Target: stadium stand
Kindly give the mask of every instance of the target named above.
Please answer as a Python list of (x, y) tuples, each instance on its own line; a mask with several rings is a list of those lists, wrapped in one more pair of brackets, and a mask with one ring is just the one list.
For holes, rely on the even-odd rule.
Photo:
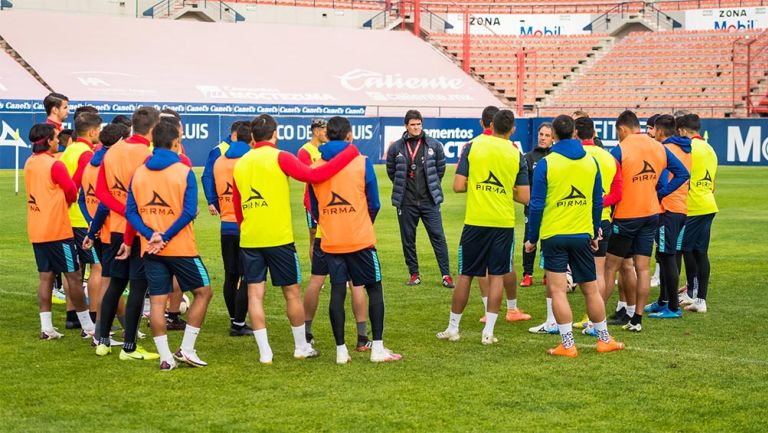
[[(586, 109), (595, 114), (611, 114), (622, 108), (634, 109), (643, 117), (662, 111), (681, 108), (692, 109), (708, 117), (721, 117), (733, 115), (734, 66), (732, 61), (734, 42), (746, 36), (757, 36), (757, 31), (736, 33), (708, 31), (682, 31), (678, 32), (661, 32), (633, 33), (617, 43), (605, 56), (597, 60), (595, 64), (554, 91), (549, 105), (545, 100), (539, 113), (546, 115), (561, 112), (565, 109)], [(762, 71), (762, 84), (764, 89), (766, 71)], [(742, 73), (737, 79), (741, 82), (744, 77)], [(743, 105), (744, 101), (740, 99), (737, 103)]]

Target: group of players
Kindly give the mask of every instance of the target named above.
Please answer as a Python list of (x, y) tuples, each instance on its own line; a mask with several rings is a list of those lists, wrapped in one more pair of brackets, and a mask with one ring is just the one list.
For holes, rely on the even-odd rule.
[[(644, 304), (649, 292), (649, 261), (655, 237), (663, 284), (659, 300), (645, 309), (657, 317), (679, 317), (677, 286), (680, 263), (678, 250), (686, 251), (686, 272), (698, 297), (688, 308), (703, 312), (709, 270), (706, 255), (713, 212), (713, 190), (717, 162), (711, 147), (698, 136), (699, 122), (697, 115), (655, 118), (655, 139), (641, 132), (637, 116), (627, 111), (617, 118), (620, 143), (610, 154), (593, 145), (594, 125), (588, 117), (558, 116), (549, 127), (556, 143), (529, 176), (525, 159), (509, 140), (515, 129), (513, 112), (489, 106), (484, 113), (487, 131), (464, 147), (454, 182), (454, 191), (468, 194), (464, 229), (459, 248), (459, 276), (453, 296), (449, 327), (437, 338), (458, 341), (459, 323), (473, 277), (478, 277), (488, 298), (482, 344), (495, 344), (494, 329), (504, 288), (513, 293), (517, 283), (512, 261), (515, 218), (513, 200), (530, 206), (525, 249), (532, 252), (539, 239), (547, 278), (548, 319), (535, 332), (560, 333), (563, 343), (549, 353), (576, 357), (566, 290), (566, 271), (581, 287), (587, 299), (588, 319), (578, 323), (598, 338), (599, 353), (623, 349), (608, 333), (604, 308), (620, 267), (621, 300), (616, 313), (626, 330), (640, 331)], [(82, 329), (81, 337), (91, 339), (97, 355), (105, 356), (121, 344), (120, 360), (159, 360), (161, 371), (173, 370), (179, 362), (196, 367), (207, 366), (194, 349), (212, 294), (208, 273), (199, 255), (192, 224), (197, 215), (197, 182), (181, 143), (181, 117), (173, 111), (142, 107), (133, 112), (129, 128), (117, 118), (106, 127), (94, 107), (81, 107), (74, 117), (74, 139), (58, 154), (61, 128), (68, 115), (68, 98), (52, 92), (44, 101), (48, 122), (34, 125), (28, 134), (34, 152), (25, 165), (29, 234), (40, 274), (39, 297), (42, 341), (61, 338), (51, 319), (51, 291), (57, 274), (64, 274), (68, 300)], [(250, 121), (234, 122), (230, 136), (210, 152), (202, 180), (210, 214), (221, 218), (221, 251), (225, 269), (224, 296), (231, 322), (230, 336), (254, 335), (261, 363), (271, 364), (273, 357), (266, 330), (264, 299), (267, 272), (273, 285), (282, 287), (294, 339), (294, 358), (317, 358), (311, 327), (326, 276), (330, 276), (330, 315), (339, 365), (351, 361), (344, 337), (346, 291), (350, 286), (357, 327), (356, 351), (369, 351), (372, 362), (392, 362), (402, 357), (383, 346), (384, 306), (380, 267), (373, 224), (380, 207), (377, 182), (372, 163), (354, 147), (350, 122), (342, 116), (312, 121), (313, 138), (296, 156), (277, 149), (277, 121), (265, 114)], [(294, 245), (288, 177), (307, 183), (304, 200), (311, 234), (312, 275), (302, 300), (300, 262)], [(182, 291), (194, 294), (179, 348), (172, 353), (166, 336), (170, 324), (179, 323), (178, 308)], [(158, 354), (137, 345), (145, 296), (150, 295), (149, 320)], [(91, 264), (87, 303), (81, 287), (84, 265)], [(116, 314), (123, 324), (123, 342), (115, 341), (112, 326)], [(371, 321), (372, 339), (368, 341), (367, 320)], [(123, 310), (122, 294), (129, 286), (128, 296)]]

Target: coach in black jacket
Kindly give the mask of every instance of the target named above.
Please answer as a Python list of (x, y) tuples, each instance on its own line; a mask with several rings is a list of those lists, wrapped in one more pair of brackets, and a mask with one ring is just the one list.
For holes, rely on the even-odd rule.
[(421, 114), (416, 110), (408, 110), (404, 119), (406, 130), (402, 138), (391, 144), (387, 152), (387, 173), (393, 183), (392, 202), (397, 210), (404, 256), (410, 275), (407, 285), (414, 286), (421, 283), (416, 248), (416, 228), (421, 218), (426, 229), (440, 268), (443, 286), (453, 288), (454, 284), (450, 274), (448, 250), (442, 223), (440, 205), (443, 201), (441, 182), (445, 172), (445, 157), (442, 144), (424, 133)]

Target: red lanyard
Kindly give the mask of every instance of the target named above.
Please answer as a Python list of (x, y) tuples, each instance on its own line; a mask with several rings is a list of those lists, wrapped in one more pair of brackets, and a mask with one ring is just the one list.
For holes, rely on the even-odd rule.
[(412, 150), (412, 149), (406, 142), (406, 146), (408, 150), (411, 162), (415, 164), (415, 157), (419, 150), (421, 145), (422, 140), (420, 139), (419, 139), (415, 147), (416, 148)]

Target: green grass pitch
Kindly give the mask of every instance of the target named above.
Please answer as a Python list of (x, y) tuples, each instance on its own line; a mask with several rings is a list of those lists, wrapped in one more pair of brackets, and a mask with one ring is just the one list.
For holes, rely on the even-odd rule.
[[(268, 328), (275, 357), (273, 366), (260, 366), (253, 338), (230, 338), (221, 288), (223, 274), (219, 250), (218, 218), (209, 216), (204, 205), (194, 225), (201, 254), (211, 274), (215, 295), (197, 345), (199, 354), (211, 365), (204, 369), (183, 368), (161, 375), (156, 362), (122, 362), (115, 353), (102, 359), (73, 331), (65, 331), (65, 339), (51, 342), (38, 341), (37, 278), (32, 250), (27, 240), (24, 195), (13, 195), (13, 171), (0, 171), (0, 370), (0, 432), (74, 431), (84, 432), (138, 431), (291, 431), (364, 432), (387, 431), (563, 431), (764, 432), (768, 423), (768, 350), (766, 254), (768, 250), (768, 169), (720, 167), (716, 194), (721, 211), (715, 220), (711, 248), (712, 272), (708, 314), (686, 314), (682, 320), (646, 321), (641, 335), (610, 330), (629, 347), (621, 353), (597, 355), (592, 338), (576, 335), (581, 355), (576, 359), (555, 359), (544, 354), (560, 337), (528, 334), (527, 328), (543, 321), (545, 308), (540, 269), (535, 287), (519, 289), (519, 306), (534, 316), (530, 323), (497, 323), (498, 344), (490, 347), (480, 345), (482, 304), (475, 288), (462, 322), (462, 340), (455, 344), (436, 340), (435, 333), (447, 327), (451, 292), (439, 286), (437, 266), (423, 228), (418, 231), (418, 249), (424, 284), (407, 289), (396, 215), (389, 201), (391, 186), (382, 166), (377, 167), (383, 207), (375, 224), (383, 273), (386, 308), (385, 345), (404, 355), (402, 362), (380, 366), (369, 363), (367, 354), (352, 353), (352, 364), (337, 367), (327, 310), (328, 291), (323, 291), (314, 330), (321, 358), (303, 361), (292, 360), (292, 338), (280, 289), (269, 287), (266, 301)], [(444, 183), (447, 198), (442, 211), (454, 270), (463, 216), (465, 197), (449, 192), (454, 169), (449, 167)], [(307, 235), (301, 203), (302, 185), (292, 182), (294, 230), (305, 282), (308, 278)], [(517, 219), (516, 268), (520, 271), (522, 209)], [(577, 293), (568, 295), (576, 317), (583, 313), (583, 298)], [(54, 306), (54, 324), (64, 329), (64, 308)], [(348, 344), (354, 344), (354, 321), (348, 306)], [(171, 349), (181, 343), (181, 333), (170, 333)], [(142, 344), (155, 350), (150, 337)]]

